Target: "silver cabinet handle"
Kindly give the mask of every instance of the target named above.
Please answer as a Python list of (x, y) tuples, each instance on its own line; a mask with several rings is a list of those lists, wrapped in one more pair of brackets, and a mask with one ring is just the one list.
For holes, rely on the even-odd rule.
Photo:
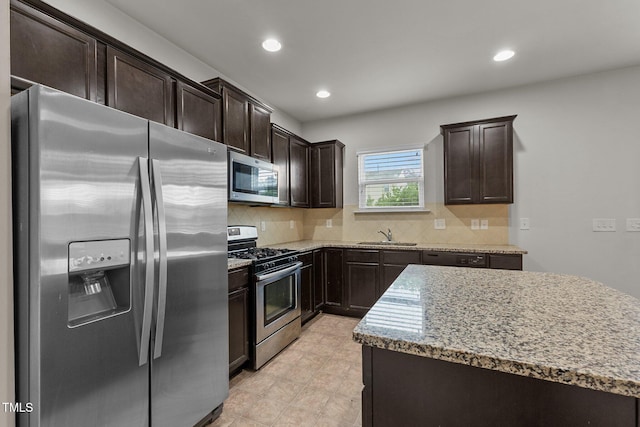
[(256, 276), (256, 281), (262, 281), (274, 279), (278, 279), (285, 276), (289, 275), (289, 274), (302, 266), (302, 262), (299, 261), (291, 266), (285, 269), (263, 275)]
[(164, 325), (165, 321), (167, 286), (167, 242), (166, 219), (162, 187), (162, 180), (160, 170), (160, 165), (158, 160), (154, 159), (151, 162), (153, 183), (157, 213), (159, 238), (158, 237), (159, 259), (159, 278), (157, 307), (156, 326), (155, 341), (153, 357), (155, 359), (161, 356), (162, 350)]
[(139, 367), (147, 363), (150, 341), (151, 320), (154, 285), (154, 253), (153, 218), (147, 158), (138, 157), (139, 172), (142, 197), (142, 204), (144, 215), (145, 260), (145, 292), (143, 310), (143, 316), (141, 332), (139, 355)]

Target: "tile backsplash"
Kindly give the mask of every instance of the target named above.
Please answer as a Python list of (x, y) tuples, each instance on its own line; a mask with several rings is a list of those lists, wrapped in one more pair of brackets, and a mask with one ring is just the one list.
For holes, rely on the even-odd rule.
[[(309, 209), (287, 208), (253, 207), (236, 204), (229, 204), (228, 217), (228, 225), (253, 225), (257, 227), (259, 237), (258, 244), (262, 246), (306, 239), (349, 241), (373, 241), (385, 239), (378, 231), (392, 229), (394, 240), (409, 242), (478, 244), (509, 244), (508, 227), (509, 205), (480, 205), (446, 206), (442, 204), (433, 204), (426, 206), (431, 212), (409, 213), (395, 213), (363, 214), (355, 213), (359, 207), (349, 204), (342, 209)], [(488, 220), (488, 230), (471, 230), (471, 219)], [(440, 230), (434, 228), (434, 219), (445, 219), (446, 229)], [(331, 220), (331, 228), (327, 227), (327, 220)], [(263, 231), (261, 227), (263, 221), (265, 226)]]

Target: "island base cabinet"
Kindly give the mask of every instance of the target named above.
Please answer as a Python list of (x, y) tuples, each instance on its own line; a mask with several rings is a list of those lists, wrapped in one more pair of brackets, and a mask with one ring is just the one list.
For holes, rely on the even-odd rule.
[(374, 426), (378, 427), (403, 425), (438, 426), (510, 427), (515, 426), (565, 427), (578, 426), (620, 426), (635, 427), (639, 425), (636, 398), (505, 373), (492, 370), (365, 346), (363, 346), (363, 369), (362, 416), (363, 426)]

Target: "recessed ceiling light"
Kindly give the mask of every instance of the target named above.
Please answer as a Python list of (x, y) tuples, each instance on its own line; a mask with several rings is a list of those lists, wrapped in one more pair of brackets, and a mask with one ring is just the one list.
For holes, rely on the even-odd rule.
[(505, 50), (498, 52), (493, 58), (494, 61), (498, 62), (507, 60), (511, 58), (515, 55), (515, 52), (511, 50)]
[(280, 50), (282, 46), (280, 42), (278, 40), (274, 39), (268, 39), (264, 41), (263, 40), (262, 46), (264, 49), (270, 52), (276, 52)]
[(330, 96), (332, 94), (326, 90), (321, 90), (316, 93), (316, 95), (317, 97), (322, 98), (326, 98)]

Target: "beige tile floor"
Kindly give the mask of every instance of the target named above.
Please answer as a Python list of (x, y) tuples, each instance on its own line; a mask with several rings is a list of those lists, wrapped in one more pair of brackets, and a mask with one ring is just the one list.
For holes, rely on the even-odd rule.
[(230, 396), (224, 403), (223, 413), (210, 427), (233, 426), (284, 426), (309, 427), (361, 426), (361, 393), (362, 389), (361, 362), (361, 346), (351, 340), (351, 333), (359, 319), (324, 314), (320, 314), (303, 326), (301, 337), (293, 343), (258, 371), (245, 370), (230, 380)]

